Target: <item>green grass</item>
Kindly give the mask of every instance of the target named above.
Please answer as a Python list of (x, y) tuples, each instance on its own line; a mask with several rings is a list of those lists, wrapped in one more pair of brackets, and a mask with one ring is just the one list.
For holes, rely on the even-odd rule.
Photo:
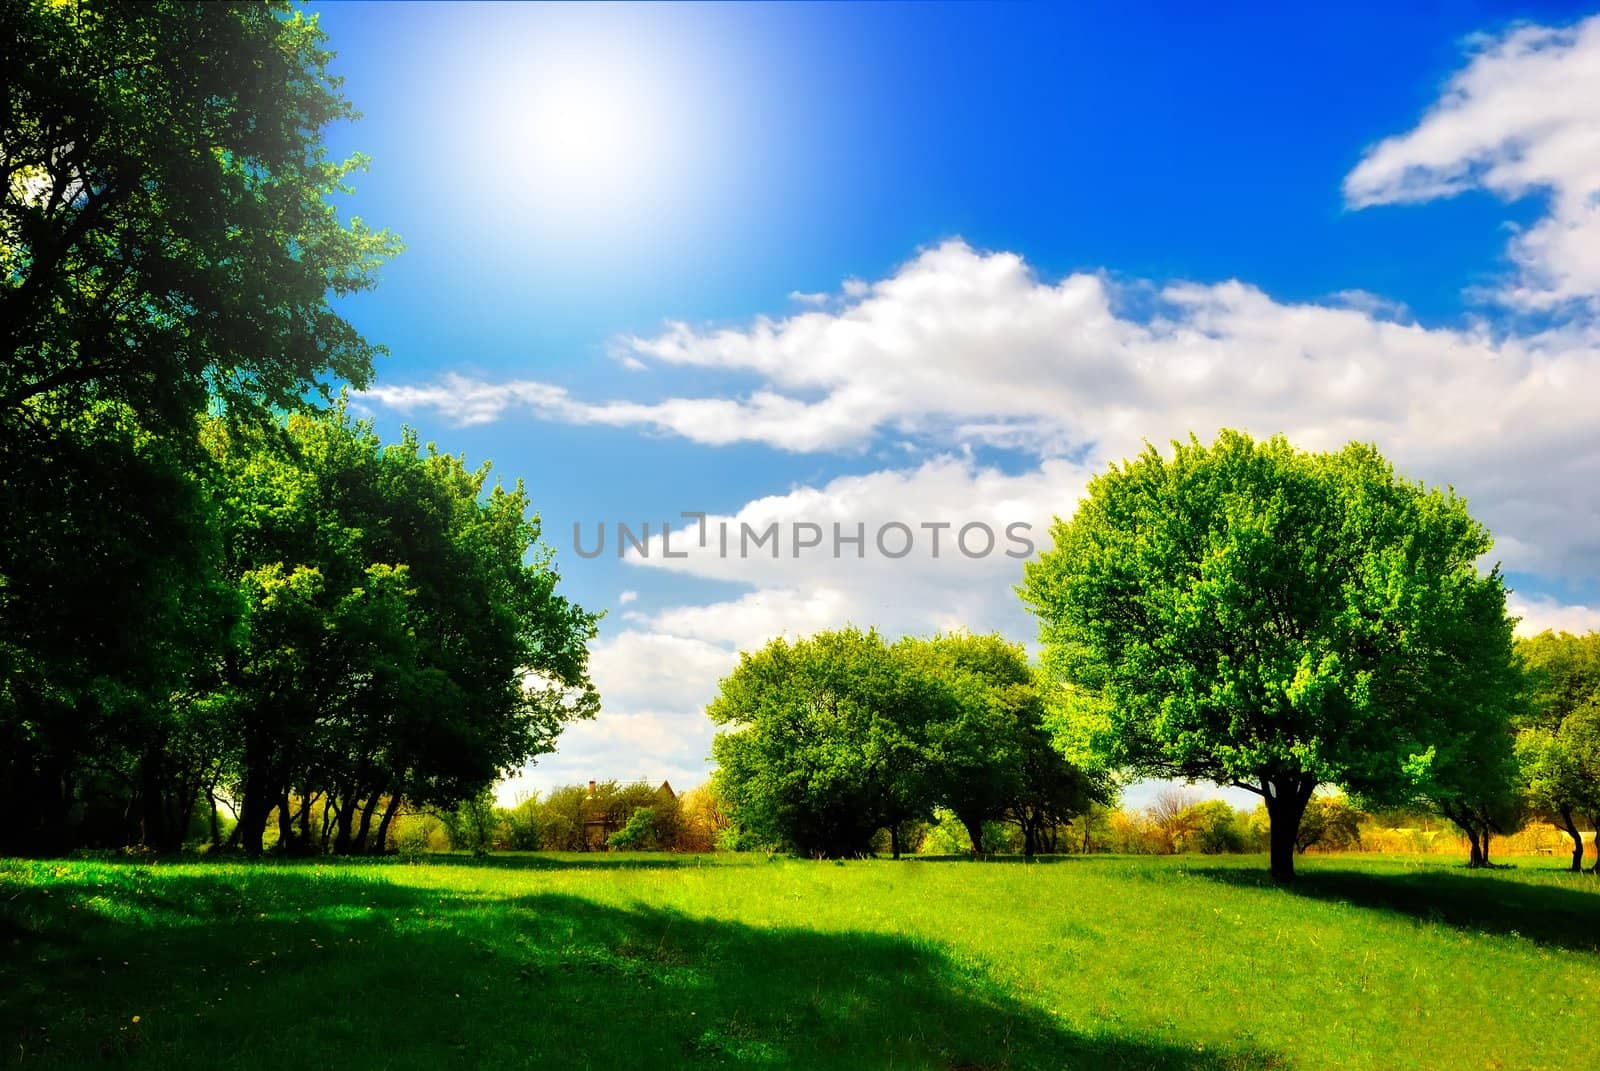
[(1437, 862), (1310, 857), (1293, 892), (1268, 886), (1260, 858), (1086, 858), (1047, 862), (879, 861), (829, 865), (764, 857), (534, 856), (347, 864), (138, 864), (0, 861), (0, 1059), (36, 1066), (391, 1068), (491, 1067), (634, 1068), (716, 1065), (782, 1068), (1552, 1068), (1578, 1066), (1600, 1009), (1600, 882), (1535, 864), (1484, 874)]

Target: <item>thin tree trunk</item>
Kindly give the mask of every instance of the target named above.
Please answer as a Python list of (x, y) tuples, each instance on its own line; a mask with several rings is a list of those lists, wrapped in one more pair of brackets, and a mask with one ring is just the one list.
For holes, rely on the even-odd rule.
[(299, 854), (295, 841), (293, 823), (294, 813), (289, 792), (286, 787), (279, 798), (278, 806), (279, 851), (289, 854)]
[(374, 851), (380, 854), (386, 853), (388, 849), (388, 836), (391, 823), (399, 808), (401, 798), (399, 792), (394, 792), (390, 795), (375, 836)]
[(375, 790), (371, 795), (362, 811), (360, 822), (353, 844), (353, 851), (357, 854), (365, 854), (372, 820), (381, 795)]

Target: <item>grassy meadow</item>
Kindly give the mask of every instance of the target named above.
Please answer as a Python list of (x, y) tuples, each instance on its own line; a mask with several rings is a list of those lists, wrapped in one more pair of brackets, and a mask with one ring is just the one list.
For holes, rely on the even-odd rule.
[(823, 863), (749, 856), (537, 855), (371, 862), (247, 864), (0, 861), (0, 1059), (26, 1066), (401, 1068), (477, 1067), (632, 1068), (687, 1066), (986, 1069), (1027, 1068), (1559, 1068), (1579, 1065), (1600, 1008), (1600, 882), (1540, 863), (1481, 873), (1439, 860), (1306, 857), (1295, 889), (1272, 888), (1260, 857), (1081, 857), (1031, 863), (924, 860)]

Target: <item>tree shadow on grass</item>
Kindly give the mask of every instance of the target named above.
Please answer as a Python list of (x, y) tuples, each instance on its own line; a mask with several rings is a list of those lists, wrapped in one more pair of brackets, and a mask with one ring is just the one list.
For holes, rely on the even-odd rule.
[(1147, 1038), (1069, 1032), (1049, 1014), (1008, 997), (989, 977), (953, 962), (938, 946), (885, 934), (757, 927), (648, 907), (619, 907), (553, 893), (498, 899), (286, 866), (216, 875), (116, 868), (22, 884), (0, 871), (0, 917), (8, 922), (0, 968), (0, 1044), (30, 1065), (75, 1067), (103, 1057), (151, 1067), (544, 1067), (617, 1069), (679, 1067), (1022, 1069), (1127, 1068), (1203, 1071), (1287, 1066), (1264, 1051), (1200, 1052)]
[[(1378, 910), (1465, 930), (1500, 935), (1518, 935), (1549, 947), (1589, 952), (1600, 950), (1600, 892), (1509, 879), (1490, 871), (1473, 872), (1433, 868), (1410, 873), (1382, 873), (1322, 868), (1301, 871), (1290, 885), (1281, 887), (1290, 894)], [(1235, 886), (1277, 888), (1266, 873), (1236, 867), (1187, 867), (1188, 873)]]
[[(706, 857), (695, 855), (642, 854), (608, 852), (550, 854), (529, 852), (525, 853), (493, 853), (479, 857), (463, 854), (427, 854), (419, 857), (417, 861), (423, 864), (516, 870), (603, 870), (607, 871), (693, 868), (712, 864)], [(372, 861), (377, 865), (392, 863), (393, 859), (380, 857)]]

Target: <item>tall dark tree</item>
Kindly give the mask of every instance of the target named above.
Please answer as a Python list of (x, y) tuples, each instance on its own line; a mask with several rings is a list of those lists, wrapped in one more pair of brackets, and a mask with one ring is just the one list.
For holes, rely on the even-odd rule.
[(334, 310), (329, 299), (372, 286), (376, 267), (399, 247), (391, 236), (339, 218), (331, 202), (363, 160), (329, 161), (323, 143), (328, 124), (354, 115), (328, 71), (329, 53), (315, 21), (282, 2), (251, 4), (18, 0), (0, 5), (4, 74), (0, 102), (0, 464), (0, 793), (15, 805), (0, 841), (9, 850), (56, 850), (73, 841), (119, 843), (131, 838), (169, 848), (194, 804), (193, 785), (215, 786), (221, 742), (206, 726), (225, 709), (205, 681), (240, 609), (220, 576), (195, 421), (208, 405), (242, 419), (296, 406), (339, 381), (366, 384), (377, 350)]
[(1373, 448), (1354, 444), (1334, 453), (1301, 452), (1279, 437), (1260, 442), (1226, 431), (1210, 447), (1191, 439), (1166, 457), (1154, 448), (1096, 478), (1074, 516), (1053, 526), (1054, 547), (1028, 564), (1022, 596), (1040, 619), (1046, 666), (1059, 686), (1055, 709), (1066, 731), (1109, 763), (1145, 774), (1231, 783), (1262, 795), (1270, 818), (1271, 871), (1280, 881), (1293, 878), (1295, 840), (1304, 810), (1318, 784), (1339, 785), (1373, 799), (1409, 797), (1429, 781), (1452, 740), (1483, 739), (1482, 726), (1505, 730), (1516, 685), (1502, 577), (1476, 566), (1492, 542), (1456, 495), (1405, 481)]

